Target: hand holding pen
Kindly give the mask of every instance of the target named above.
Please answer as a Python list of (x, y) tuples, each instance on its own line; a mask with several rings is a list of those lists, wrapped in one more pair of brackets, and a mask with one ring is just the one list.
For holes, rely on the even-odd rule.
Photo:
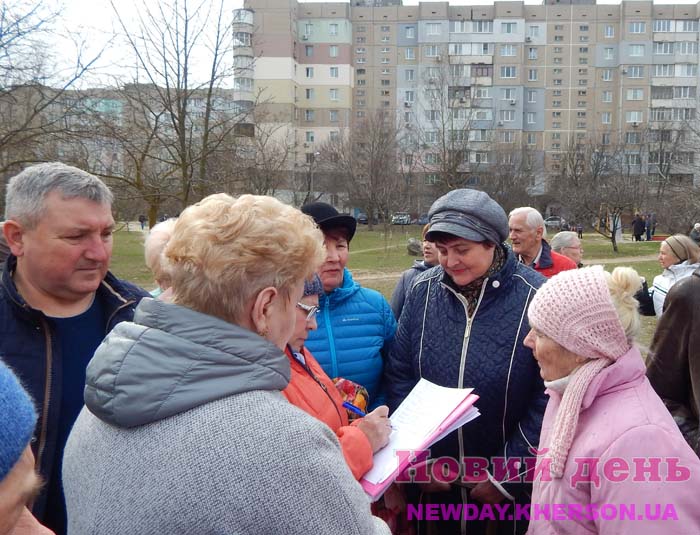
[(388, 443), (391, 432), (391, 423), (388, 417), (389, 410), (387, 406), (383, 405), (366, 414), (358, 408), (348, 403), (352, 408), (348, 407), (345, 402), (343, 406), (359, 415), (364, 416), (354, 425), (364, 432), (368, 439), (373, 452), (380, 450)]

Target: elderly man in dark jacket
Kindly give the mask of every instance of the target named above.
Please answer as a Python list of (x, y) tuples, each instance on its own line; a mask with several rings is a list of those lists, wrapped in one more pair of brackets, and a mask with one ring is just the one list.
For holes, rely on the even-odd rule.
[(33, 511), (37, 518), (59, 535), (66, 532), (65, 507), (61, 479), (61, 466), (64, 448), (70, 430), (82, 407), (86, 367), (104, 336), (119, 322), (132, 319), (135, 306), (147, 293), (135, 286), (118, 279), (107, 271), (111, 257), (114, 221), (111, 213), (112, 193), (100, 179), (79, 169), (59, 163), (46, 163), (27, 168), (8, 182), (6, 193), (6, 220), (2, 229), (11, 252), (6, 261), (0, 285), (0, 357), (17, 375), (37, 406), (38, 420), (32, 443), (38, 469), (46, 483), (34, 504)]
[[(507, 499), (512, 503), (529, 503), (529, 485), (525, 482), (533, 451), (538, 445), (540, 429), (546, 403), (545, 389), (535, 359), (522, 342), (529, 330), (526, 311), (533, 296), (546, 278), (518, 261), (512, 251), (503, 243), (508, 235), (508, 220), (503, 209), (485, 193), (474, 190), (453, 190), (436, 201), (430, 211), (430, 229), (426, 237), (437, 244), (440, 265), (420, 275), (406, 301), (386, 371), (390, 408), (395, 409), (421, 377), (447, 387), (474, 388), (480, 399), (477, 403), (481, 416), (440, 441), (431, 449), (432, 457), (447, 456), (461, 462), (466, 456), (469, 473), (478, 462), (488, 461), (488, 470), (471, 490), (463, 486), (442, 484), (440, 493), (425, 500), (432, 503), (460, 503), (495, 504)], [(524, 533), (528, 523), (522, 519), (515, 524), (506, 520), (499, 522), (499, 533)], [(466, 520), (440, 524), (439, 533), (464, 533)], [(497, 467), (506, 465), (508, 457), (516, 473), (505, 477)], [(483, 533), (486, 526), (470, 520), (469, 534)]]

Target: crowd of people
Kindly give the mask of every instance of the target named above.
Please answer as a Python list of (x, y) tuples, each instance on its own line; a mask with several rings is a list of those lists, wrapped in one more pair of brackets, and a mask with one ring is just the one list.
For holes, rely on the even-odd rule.
[[(700, 341), (693, 328), (700, 299), (700, 249), (686, 236), (671, 236), (661, 244), (659, 259), (664, 271), (645, 297), (640, 277), (630, 268), (583, 267), (583, 250), (578, 232), (563, 231), (548, 242), (543, 216), (531, 206), (507, 212), (483, 191), (456, 189), (434, 201), (422, 235), (424, 256), (401, 277), (389, 303), (381, 294), (358, 284), (347, 266), (357, 222), (326, 203), (314, 202), (296, 209), (268, 196), (213, 194), (151, 229), (145, 240), (145, 260), (157, 287), (150, 293), (109, 273), (114, 226), (111, 190), (96, 176), (58, 162), (30, 166), (8, 181), (2, 231), (8, 250), (0, 287), (0, 535), (149, 533), (321, 533), (392, 534), (699, 533), (700, 513), (694, 491), (699, 481)], [(380, 501), (372, 504), (358, 481), (372, 468), (374, 457), (392, 438), (391, 415), (421, 378), (446, 387), (475, 389), (480, 416), (437, 441), (425, 463), (432, 478), (394, 484)], [(448, 516), (413, 522), (407, 512), (426, 505), (522, 508), (561, 504), (585, 509), (605, 505), (643, 508), (662, 502), (673, 507), (675, 523), (650, 514), (645, 520), (594, 515), (536, 518), (517, 515)], [(638, 343), (640, 312), (652, 302), (659, 319), (646, 366)]]

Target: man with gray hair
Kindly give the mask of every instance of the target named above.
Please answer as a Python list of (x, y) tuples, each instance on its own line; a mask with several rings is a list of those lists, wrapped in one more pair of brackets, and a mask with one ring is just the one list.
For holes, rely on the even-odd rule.
[(557, 253), (567, 257), (573, 261), (579, 268), (583, 265), (582, 263), (583, 249), (581, 245), (581, 241), (575, 231), (563, 231), (556, 234), (552, 239), (550, 245), (552, 250)]
[(509, 213), (509, 235), (514, 253), (518, 256), (519, 261), (541, 273), (548, 278), (562, 271), (578, 268), (576, 264), (570, 259), (553, 251), (546, 240), (546, 228), (541, 213), (532, 207), (519, 207)]
[(135, 306), (148, 293), (116, 278), (107, 271), (111, 257), (114, 222), (111, 211), (112, 194), (105, 184), (95, 176), (76, 168), (59, 163), (46, 163), (29, 167), (9, 180), (6, 188), (5, 221), (2, 231), (10, 251), (5, 263), (0, 286), (0, 356), (17, 374), (36, 404), (39, 416), (34, 434), (33, 446), (37, 469), (47, 484), (35, 502), (33, 511), (38, 519), (58, 534), (65, 533), (65, 508), (61, 480), (61, 470), (63, 451), (69, 432), (83, 405), (86, 366), (107, 332), (119, 322), (132, 319)]

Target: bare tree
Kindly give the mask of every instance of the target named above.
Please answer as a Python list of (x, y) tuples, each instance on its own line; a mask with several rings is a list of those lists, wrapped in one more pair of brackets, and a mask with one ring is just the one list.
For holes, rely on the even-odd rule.
[(367, 214), (370, 228), (375, 217), (381, 216), (386, 225), (393, 210), (404, 208), (406, 189), (405, 177), (400, 168), (398, 159), (399, 151), (399, 141), (402, 131), (397, 125), (394, 115), (380, 110), (372, 112), (348, 133), (328, 140), (320, 149), (320, 168), (344, 185), (351, 201), (358, 206), (362, 207)]
[(501, 143), (492, 146), (490, 154), (492, 161), (487, 170), (482, 173), (479, 183), (473, 186), (486, 192), (508, 212), (513, 209), (524, 204), (524, 200), (530, 196), (529, 191), (535, 181), (536, 176), (542, 172), (541, 162), (537, 160), (535, 152), (523, 143), (513, 143), (509, 144)]
[[(160, 0), (155, 3), (143, 4), (138, 14), (138, 23), (131, 29), (116, 5), (112, 4), (128, 43), (136, 59), (139, 75), (135, 83), (128, 87), (129, 98), (146, 111), (153, 121), (159, 121), (160, 127), (154, 130), (154, 138), (157, 153), (154, 157), (165, 171), (167, 178), (174, 177), (179, 182), (174, 193), (182, 207), (218, 188), (211, 180), (209, 160), (221, 152), (225, 144), (234, 141), (238, 126), (251, 112), (250, 108), (241, 109), (224, 87), (228, 83), (234, 84), (233, 45), (233, 14), (224, 0), (204, 0), (197, 3), (187, 0)], [(195, 76), (196, 67), (206, 66), (206, 75)]]
[(574, 215), (578, 221), (595, 219), (597, 223), (594, 227), (596, 231), (610, 240), (614, 251), (618, 252), (617, 239), (621, 226), (623, 214), (635, 211), (647, 201), (649, 193), (649, 178), (643, 170), (645, 158), (643, 145), (629, 145), (622, 142), (616, 143), (600, 143), (589, 137), (588, 142), (579, 142), (571, 140), (561, 159), (561, 172), (553, 181), (554, 190), (559, 199)]

